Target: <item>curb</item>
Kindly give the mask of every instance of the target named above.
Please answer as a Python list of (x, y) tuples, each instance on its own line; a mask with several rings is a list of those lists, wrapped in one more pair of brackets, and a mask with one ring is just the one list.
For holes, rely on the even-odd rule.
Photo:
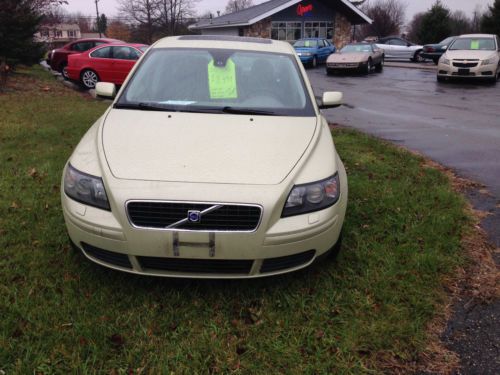
[(394, 67), (399, 68), (416, 69), (423, 70), (436, 71), (437, 67), (433, 64), (434, 65), (425, 65), (422, 63), (413, 63), (395, 62), (385, 61), (385, 67)]

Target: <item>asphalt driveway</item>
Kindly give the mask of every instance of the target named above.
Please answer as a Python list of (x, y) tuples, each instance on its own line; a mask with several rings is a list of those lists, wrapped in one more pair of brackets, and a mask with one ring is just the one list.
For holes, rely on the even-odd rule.
[[(484, 184), (490, 194), (485, 194), (480, 188), (469, 191), (469, 198), (476, 209), (489, 212), (489, 216), (483, 219), (482, 224), (493, 244), (500, 249), (500, 81), (496, 86), (474, 82), (436, 83), (436, 71), (387, 67), (382, 74), (375, 73), (368, 76), (327, 76), (323, 66), (308, 72), (315, 94), (320, 96), (323, 91), (343, 91), (345, 106), (324, 112), (330, 122), (355, 128), (419, 152), (444, 165), (453, 169), (460, 175)], [(443, 335), (444, 342), (460, 356), (462, 369), (456, 374), (498, 374), (500, 370), (500, 348), (497, 341), (500, 336), (500, 300), (486, 304), (480, 304), (470, 308), (465, 301), (459, 299), (453, 307), (454, 312)], [(500, 253), (496, 252), (496, 264), (500, 263)]]

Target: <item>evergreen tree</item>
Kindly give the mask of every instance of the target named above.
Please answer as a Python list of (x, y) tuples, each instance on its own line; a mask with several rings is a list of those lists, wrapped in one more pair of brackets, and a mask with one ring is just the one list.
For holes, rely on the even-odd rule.
[(96, 23), (97, 28), (97, 32), (103, 33), (104, 35), (107, 29), (107, 18), (105, 14), (104, 13), (100, 15), (100, 16)]
[(489, 6), (489, 11), (483, 15), (481, 19), (480, 28), (481, 28), (481, 32), (489, 34), (495, 34), (500, 36), (500, 0), (495, 0), (493, 5)]
[(3, 0), (0, 9), (0, 64), (4, 65), (8, 64), (12, 66), (19, 63), (31, 64), (37, 62), (41, 57), (43, 53), (43, 48), (41, 44), (34, 42), (33, 38), (38, 29), (39, 24), (42, 18), (38, 8), (29, 0)]
[(451, 32), (450, 12), (449, 9), (442, 5), (441, 1), (437, 0), (429, 11), (425, 12), (422, 18), (420, 28), (417, 34), (418, 40), (422, 43), (436, 43), (450, 36)]

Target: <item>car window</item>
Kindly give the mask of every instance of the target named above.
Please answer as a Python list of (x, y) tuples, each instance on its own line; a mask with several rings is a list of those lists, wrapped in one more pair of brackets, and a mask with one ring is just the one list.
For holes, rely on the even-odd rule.
[(149, 51), (147, 56), (140, 65), (124, 90), (118, 101), (119, 104), (136, 103), (147, 103), (183, 111), (197, 111), (222, 112), (226, 107), (270, 111), (274, 114), (286, 116), (315, 116), (314, 111), (295, 59), (291, 55), (285, 54), (249, 51), (209, 49), (175, 49), (171, 48), (163, 49), (156, 48)]
[(104, 47), (96, 50), (91, 53), (90, 56), (94, 58), (111, 58), (111, 47)]
[(342, 48), (341, 52), (372, 52), (371, 47), (369, 44), (349, 44), (351, 45), (346, 45), (346, 46)]
[(454, 37), (449, 37), (443, 40), (438, 44), (442, 45), (447, 45), (453, 41), (454, 39)]
[(459, 38), (454, 41), (448, 50), (486, 50), (493, 51), (497, 49), (495, 45), (495, 40), (492, 38), (476, 38), (469, 37), (465, 38)]
[(391, 45), (403, 46), (407, 46), (407, 43), (400, 39), (392, 39), (387, 43)]
[(83, 52), (93, 48), (93, 42), (89, 41), (87, 42), (80, 42), (76, 43), (71, 46), (71, 50)]
[(109, 44), (109, 42), (101, 41), (96, 41), (95, 44), (95, 46), (98, 46), (104, 44)]
[(323, 41), (325, 45), (325, 46), (329, 47), (331, 45), (329, 41), (325, 40), (323, 40)]
[(295, 42), (293, 46), (296, 47), (309, 47), (313, 48), (318, 46), (318, 41), (316, 40), (297, 40), (299, 41)]
[(125, 46), (115, 46), (117, 47), (112, 47), (113, 51), (113, 57), (114, 59), (127, 60), (135, 60), (139, 59), (140, 55), (138, 51), (133, 48)]

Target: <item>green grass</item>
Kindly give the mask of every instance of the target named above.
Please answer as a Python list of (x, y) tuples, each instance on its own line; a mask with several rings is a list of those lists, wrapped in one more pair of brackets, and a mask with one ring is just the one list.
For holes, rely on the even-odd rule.
[(350, 194), (343, 249), (337, 261), (329, 261), (304, 271), (280, 277), (245, 281), (188, 281), (131, 276), (99, 267), (69, 248), (59, 202), (59, 186), (63, 165), (82, 135), (108, 106), (63, 87), (37, 67), (17, 74), (6, 94), (0, 94), (0, 367), (6, 374), (45, 373), (123, 373), (142, 368), (147, 372), (202, 373), (382, 373), (392, 361), (413, 363), (425, 347), (427, 338), (425, 327), (445, 300), (442, 283), (463, 261), (460, 238), (469, 221), (464, 211), (464, 200), (452, 191), (448, 179), (439, 172), (422, 166), (423, 160), (405, 151), (356, 132), (344, 129), (332, 131), (338, 150), (348, 169)]

